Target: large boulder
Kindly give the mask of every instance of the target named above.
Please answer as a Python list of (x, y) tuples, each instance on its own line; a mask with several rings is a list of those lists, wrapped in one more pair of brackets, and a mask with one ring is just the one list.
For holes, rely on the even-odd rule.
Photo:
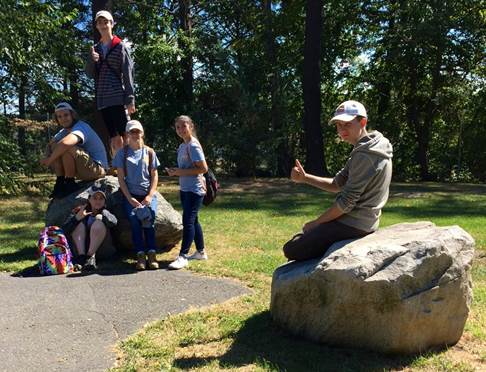
[[(118, 223), (116, 227), (112, 229), (112, 233), (113, 243), (105, 241), (99, 252), (107, 256), (106, 252), (117, 250), (130, 250), (132, 246), (131, 239), (131, 228), (122, 208), (123, 195), (119, 189), (118, 178), (111, 176), (107, 176), (103, 178), (95, 181), (97, 185), (101, 185), (105, 187), (107, 191), (107, 205), (109, 209), (118, 219)], [(156, 192), (158, 203), (155, 224), (156, 241), (158, 246), (161, 250), (168, 250), (179, 242), (182, 237), (182, 217), (160, 193)], [(48, 205), (45, 220), (46, 225), (56, 225), (61, 226), (69, 215), (72, 209), (81, 204), (86, 203), (88, 196), (88, 190), (94, 182), (85, 182), (80, 190), (61, 199), (54, 198)]]
[(380, 230), (361, 239), (338, 242), (320, 259), (298, 262), (290, 262), (279, 267), (273, 274), (271, 297), (271, 313), (274, 320), (292, 333), (315, 341), (338, 346), (362, 348), (387, 353), (411, 354), (455, 344), (461, 337), (468, 314), (472, 296), (470, 269), (474, 253), (474, 239), (458, 226), (438, 227), (430, 222), (397, 224)]

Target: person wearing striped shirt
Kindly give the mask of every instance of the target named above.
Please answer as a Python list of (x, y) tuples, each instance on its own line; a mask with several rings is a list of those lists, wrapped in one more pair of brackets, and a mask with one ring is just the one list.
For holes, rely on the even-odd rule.
[(96, 27), (101, 35), (100, 41), (91, 48), (91, 53), (87, 60), (86, 71), (89, 76), (95, 79), (96, 102), (97, 108), (101, 113), (110, 136), (110, 143), (112, 155), (122, 148), (124, 143), (125, 129), (128, 119), (127, 115), (133, 114), (136, 110), (135, 103), (133, 71), (133, 62), (126, 44), (120, 38), (113, 34), (114, 21), (112, 15), (106, 10), (98, 11), (95, 17)]

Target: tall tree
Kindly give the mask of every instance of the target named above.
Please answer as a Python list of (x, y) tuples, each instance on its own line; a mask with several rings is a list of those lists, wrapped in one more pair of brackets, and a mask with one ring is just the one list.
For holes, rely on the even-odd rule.
[(303, 88), (304, 106), (303, 124), (305, 133), (306, 157), (306, 169), (311, 173), (318, 175), (323, 175), (327, 172), (324, 154), (323, 138), (321, 126), (320, 61), (322, 22), (323, 0), (306, 0), (306, 6), (305, 31), (304, 54)]
[(192, 34), (191, 0), (179, 0), (179, 18), (181, 31), (181, 35), (179, 43), (183, 54), (181, 59), (182, 75), (182, 95), (184, 111), (189, 112), (191, 111), (193, 98), (193, 67)]
[(283, 110), (281, 90), (279, 64), (277, 60), (277, 56), (275, 36), (274, 17), (272, 7), (272, 0), (263, 0), (264, 20), (265, 24), (264, 31), (264, 37), (266, 60), (266, 66), (268, 75), (271, 106), (271, 118), (273, 133), (273, 137), (276, 143), (276, 176), (284, 177), (289, 176), (292, 165), (292, 161), (289, 153), (288, 142), (288, 138), (284, 130), (283, 121)]

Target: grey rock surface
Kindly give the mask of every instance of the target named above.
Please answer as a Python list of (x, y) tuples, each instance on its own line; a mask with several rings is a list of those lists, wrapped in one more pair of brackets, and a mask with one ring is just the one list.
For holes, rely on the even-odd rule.
[(272, 276), (271, 312), (274, 320), (292, 333), (316, 341), (332, 345), (361, 348), (388, 353), (411, 354), (455, 344), (462, 335), (472, 297), (472, 288), (470, 270), (474, 253), (474, 239), (458, 226), (438, 227), (430, 222), (395, 224), (358, 240), (338, 242), (332, 246), (323, 258), (300, 262), (290, 262), (278, 268)]
[[(111, 176), (107, 176), (103, 178), (95, 181), (97, 185), (103, 186), (108, 190), (107, 195), (107, 205), (109, 209), (118, 219), (118, 225), (112, 229), (113, 246), (109, 240), (99, 249), (103, 256), (107, 256), (115, 250), (130, 250), (132, 245), (131, 240), (131, 232), (129, 223), (123, 211), (122, 202), (124, 197), (119, 189), (118, 178)], [(182, 239), (182, 217), (160, 193), (156, 192), (158, 203), (155, 225), (156, 238), (157, 246), (162, 250), (167, 250), (177, 244)], [(47, 208), (45, 220), (46, 226), (51, 225), (61, 226), (69, 215), (73, 208), (81, 204), (86, 203), (88, 196), (87, 190), (91, 187), (94, 182), (86, 182), (80, 190), (71, 194), (64, 198), (60, 199), (56, 198), (51, 200)]]
[(41, 277), (20, 278), (0, 273), (0, 292), (2, 296), (0, 303), (0, 371), (103, 371), (113, 366), (116, 359), (114, 348), (116, 343), (141, 328), (148, 322), (164, 318), (169, 314), (184, 312), (190, 308), (222, 302), (232, 297), (248, 293), (248, 290), (235, 281), (207, 278), (182, 271), (156, 270), (152, 271), (125, 273), (103, 273), (85, 276), (76, 274)]

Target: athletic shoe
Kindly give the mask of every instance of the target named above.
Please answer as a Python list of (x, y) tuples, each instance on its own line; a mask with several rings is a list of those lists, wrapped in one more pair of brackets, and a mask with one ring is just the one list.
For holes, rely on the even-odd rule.
[(188, 266), (188, 259), (182, 256), (178, 256), (176, 260), (175, 260), (170, 264), (169, 264), (168, 268), (174, 270), (178, 270)]
[(97, 269), (95, 255), (88, 257), (85, 264), (83, 265), (82, 270), (83, 271), (93, 271)]
[(142, 271), (146, 269), (146, 259), (145, 252), (138, 252), (137, 255), (137, 259), (136, 268), (138, 271)]
[(70, 181), (72, 182), (66, 182), (53, 197), (56, 198), (64, 198), (77, 191), (78, 191), (80, 187), (75, 181)]
[(200, 251), (196, 251), (194, 254), (188, 257), (188, 260), (207, 260), (208, 258), (208, 257), (205, 251), (199, 252)]
[(155, 270), (159, 268), (159, 265), (156, 258), (156, 252), (154, 251), (149, 251), (147, 254), (148, 258), (147, 267), (152, 270)]

